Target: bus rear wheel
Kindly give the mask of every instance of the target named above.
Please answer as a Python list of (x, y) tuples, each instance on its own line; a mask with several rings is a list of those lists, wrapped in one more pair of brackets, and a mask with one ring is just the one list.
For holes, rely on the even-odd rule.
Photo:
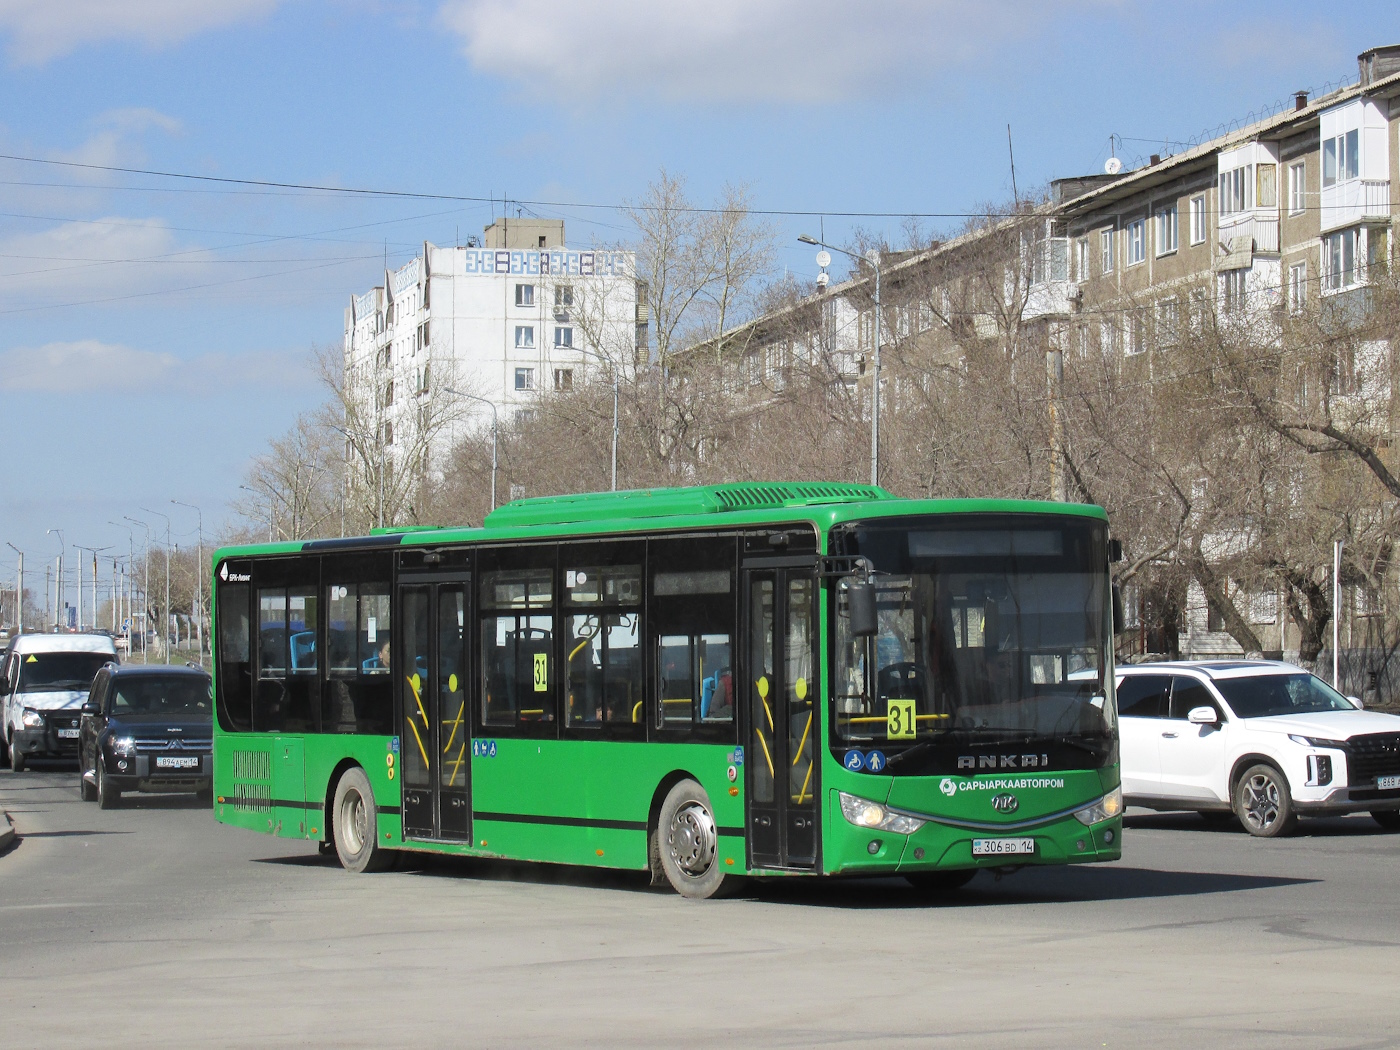
[(717, 855), (717, 830), (710, 801), (703, 787), (693, 780), (685, 779), (673, 785), (660, 808), (656, 832), (659, 857), (666, 878), (674, 890), (682, 896), (694, 899), (707, 899), (717, 896), (736, 882), (734, 876), (727, 876), (720, 866)]
[(335, 847), (340, 862), (346, 870), (356, 873), (385, 871), (391, 867), (395, 859), (393, 852), (382, 847), (378, 844), (377, 814), (372, 788), (365, 773), (357, 766), (346, 771), (337, 783), (332, 809)]

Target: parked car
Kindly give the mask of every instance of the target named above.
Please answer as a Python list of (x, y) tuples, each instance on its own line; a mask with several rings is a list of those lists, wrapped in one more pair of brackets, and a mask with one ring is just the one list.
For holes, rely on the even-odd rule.
[(0, 673), (0, 694), (3, 698), (3, 744), (13, 771), (22, 773), (29, 759), (39, 757), (71, 757), (77, 754), (80, 708), (89, 693), (96, 672), (107, 663), (118, 660), (111, 637), (99, 634), (23, 634), (12, 640)]
[(1289, 833), (1300, 816), (1325, 816), (1364, 811), (1387, 830), (1400, 830), (1400, 717), (1362, 709), (1360, 700), (1346, 697), (1304, 669), (1279, 661), (1229, 660), (1151, 663), (1119, 667), (1117, 676), (1122, 782), (1126, 804), (1162, 810), (1196, 810), (1208, 818), (1236, 816), (1251, 835), (1269, 837)]
[(208, 673), (198, 668), (160, 665), (112, 667), (99, 670), (86, 703), (82, 707), (79, 743), (79, 795), (85, 800), (97, 799), (102, 809), (115, 807), (124, 791), (193, 792), (207, 797), (212, 787), (212, 719), (211, 680)]

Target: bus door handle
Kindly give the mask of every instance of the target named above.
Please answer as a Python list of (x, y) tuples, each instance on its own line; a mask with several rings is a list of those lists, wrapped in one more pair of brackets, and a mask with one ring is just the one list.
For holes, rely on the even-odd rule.
[(1179, 735), (1174, 731), (1163, 731), (1161, 735), (1165, 738), (1175, 738)]

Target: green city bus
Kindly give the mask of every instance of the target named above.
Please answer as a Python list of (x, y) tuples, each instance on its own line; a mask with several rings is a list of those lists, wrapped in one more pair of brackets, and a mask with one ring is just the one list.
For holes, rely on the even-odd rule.
[(901, 499), (873, 486), (830, 483), (747, 483), (522, 499), (494, 510), (479, 528), (384, 529), (363, 537), (225, 547), (215, 554), (215, 817), (224, 823), (321, 844), (352, 871), (385, 870), (407, 850), (644, 870), (684, 895), (704, 898), (732, 889), (745, 875), (899, 875), (931, 893), (960, 887), (980, 869), (1111, 860), (1121, 857), (1121, 803), (1112, 657), (1114, 620), (1107, 515), (1098, 507), (1047, 502)]

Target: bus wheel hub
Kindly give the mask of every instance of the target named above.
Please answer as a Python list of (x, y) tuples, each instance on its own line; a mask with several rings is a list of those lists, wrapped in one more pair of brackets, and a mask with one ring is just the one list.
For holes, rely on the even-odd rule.
[(701, 804), (693, 802), (680, 808), (673, 819), (669, 831), (669, 846), (671, 854), (677, 865), (687, 874), (695, 876), (704, 874), (714, 862), (716, 851), (716, 834), (713, 819)]

